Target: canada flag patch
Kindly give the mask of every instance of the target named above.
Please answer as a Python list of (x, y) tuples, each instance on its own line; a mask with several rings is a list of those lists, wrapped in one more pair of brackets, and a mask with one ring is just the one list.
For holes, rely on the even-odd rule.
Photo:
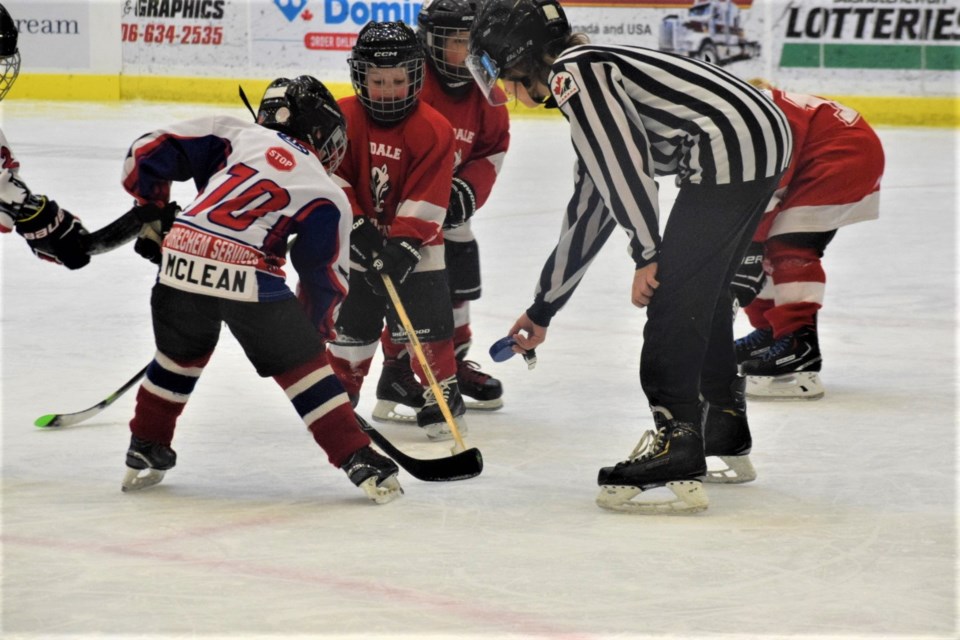
[(296, 164), (293, 154), (287, 149), (279, 147), (270, 147), (265, 154), (267, 162), (273, 167), (280, 171), (292, 171)]
[(562, 106), (566, 102), (574, 95), (579, 92), (579, 88), (571, 74), (565, 71), (561, 71), (554, 76), (551, 82), (551, 91), (558, 106)]

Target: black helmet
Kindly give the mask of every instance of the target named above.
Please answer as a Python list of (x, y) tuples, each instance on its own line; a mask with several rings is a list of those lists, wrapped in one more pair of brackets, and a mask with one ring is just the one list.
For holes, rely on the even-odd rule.
[(18, 75), (20, 66), (20, 57), (18, 49), (18, 30), (12, 18), (4, 6), (0, 4), (0, 75), (0, 101), (5, 96), (12, 86)]
[(467, 64), (475, 80), (489, 100), (491, 92), (497, 81), (508, 68), (521, 66), (529, 72), (541, 68), (543, 55), (549, 52), (553, 43), (564, 39), (571, 34), (570, 25), (558, 0), (488, 0), (481, 9), (473, 25), (470, 36), (470, 55), (467, 60)]
[[(412, 28), (402, 22), (370, 22), (361, 29), (348, 61), (351, 71), (351, 79), (353, 87), (362, 104), (374, 120), (381, 123), (393, 123), (402, 120), (415, 108), (423, 83), (424, 53)], [(398, 69), (406, 71), (406, 89), (401, 96), (385, 98), (371, 95), (368, 80), (368, 73), (374, 69)]]
[(463, 86), (472, 80), (470, 73), (464, 62), (449, 62), (447, 53), (458, 39), (463, 37), (462, 46), (466, 45), (466, 36), (474, 22), (478, 8), (478, 0), (427, 0), (421, 9), (418, 19), (418, 36), (431, 64), (438, 74), (446, 87), (451, 88)]
[(312, 76), (303, 75), (294, 79), (278, 78), (271, 83), (263, 94), (256, 118), (257, 123), (265, 127), (279, 131), (310, 145), (317, 151), (321, 161), (328, 172), (333, 173), (340, 164), (345, 154), (347, 142), (345, 119), (334, 97), (322, 83)]

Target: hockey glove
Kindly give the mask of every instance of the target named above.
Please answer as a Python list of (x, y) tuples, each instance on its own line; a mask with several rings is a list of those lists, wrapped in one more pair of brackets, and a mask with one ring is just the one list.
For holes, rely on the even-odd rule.
[(397, 284), (402, 283), (413, 270), (421, 258), (419, 251), (420, 241), (408, 238), (390, 238), (385, 243), (383, 249), (378, 256), (374, 259), (366, 273), (366, 278), (373, 291), (378, 295), (386, 296), (387, 292), (382, 281), (381, 275), (388, 275)]
[(369, 217), (363, 216), (354, 218), (350, 239), (350, 252), (351, 260), (369, 270), (374, 259), (383, 249), (384, 238)]
[(31, 195), (20, 209), (20, 218), (15, 221), (16, 232), (23, 236), (34, 253), (39, 258), (61, 264), (72, 270), (82, 268), (89, 263), (90, 257), (83, 245), (82, 238), (88, 233), (78, 218), (59, 207), (55, 201), (49, 200), (44, 196)]
[(452, 182), (450, 203), (449, 204), (443, 226), (444, 229), (453, 229), (463, 224), (473, 216), (476, 210), (476, 199), (474, 189), (470, 184), (463, 180), (455, 177)]
[(161, 261), (161, 248), (163, 240), (173, 223), (181, 208), (175, 203), (168, 203), (161, 207), (148, 203), (133, 208), (132, 211), (143, 224), (134, 245), (136, 253), (153, 263), (159, 265)]
[(764, 244), (759, 242), (751, 242), (731, 283), (731, 292), (741, 308), (748, 306), (756, 297), (764, 286), (765, 273), (763, 263), (764, 257)]

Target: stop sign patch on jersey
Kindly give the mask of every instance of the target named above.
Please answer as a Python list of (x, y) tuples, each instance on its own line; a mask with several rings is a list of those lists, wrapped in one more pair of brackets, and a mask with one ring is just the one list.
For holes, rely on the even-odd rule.
[(565, 71), (561, 71), (554, 76), (551, 82), (551, 91), (558, 106), (562, 106), (567, 101), (574, 95), (579, 92), (579, 88), (571, 74)]
[(296, 165), (294, 157), (289, 150), (279, 147), (270, 147), (266, 153), (266, 159), (271, 166), (280, 171), (291, 171)]

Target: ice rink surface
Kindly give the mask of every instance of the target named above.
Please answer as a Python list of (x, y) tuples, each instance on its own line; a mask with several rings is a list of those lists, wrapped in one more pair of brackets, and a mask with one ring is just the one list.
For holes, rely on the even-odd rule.
[[(406, 496), (386, 506), (373, 505), (326, 461), (275, 382), (258, 378), (226, 331), (180, 422), (174, 443), (179, 462), (160, 486), (135, 495), (120, 493), (134, 391), (86, 424), (59, 430), (37, 430), (32, 421), (43, 413), (80, 411), (110, 394), (153, 356), (148, 300), (156, 269), (124, 246), (74, 273), (34, 259), (19, 236), (2, 237), (2, 637), (297, 638), (598, 638), (957, 637), (956, 319), (957, 136), (954, 131), (880, 128), (888, 159), (879, 220), (843, 228), (827, 251), (828, 294), (820, 319), (826, 398), (812, 403), (750, 403), (757, 482), (739, 486), (708, 486), (710, 510), (688, 517), (644, 517), (602, 511), (595, 505), (597, 469), (625, 458), (651, 421), (636, 373), (645, 314), (628, 303), (632, 271), (623, 234), (615, 233), (570, 302), (555, 320), (532, 372), (518, 358), (495, 365), (485, 351), (529, 304), (539, 269), (558, 233), (561, 213), (572, 190), (572, 153), (564, 121), (519, 119), (512, 124), (513, 144), (492, 199), (476, 217), (485, 293), (473, 307), (474, 359), (504, 381), (506, 408), (488, 414), (470, 413), (468, 444), (481, 448), (487, 466), (480, 477), (465, 482), (428, 484), (401, 473)], [(48, 194), (96, 230), (131, 205), (118, 182), (125, 150), (136, 136), (175, 120), (218, 111), (244, 116), (244, 109), (143, 104), (116, 106), (11, 102), (3, 105), (2, 125), (33, 191)], [(444, 456), (449, 446), (428, 443), (414, 427), (383, 426), (381, 431), (412, 456)], [(372, 411), (379, 358), (360, 402), (362, 414)], [(666, 178), (661, 183), (665, 213), (675, 190)], [(177, 187), (176, 199), (189, 201), (190, 187)]]

